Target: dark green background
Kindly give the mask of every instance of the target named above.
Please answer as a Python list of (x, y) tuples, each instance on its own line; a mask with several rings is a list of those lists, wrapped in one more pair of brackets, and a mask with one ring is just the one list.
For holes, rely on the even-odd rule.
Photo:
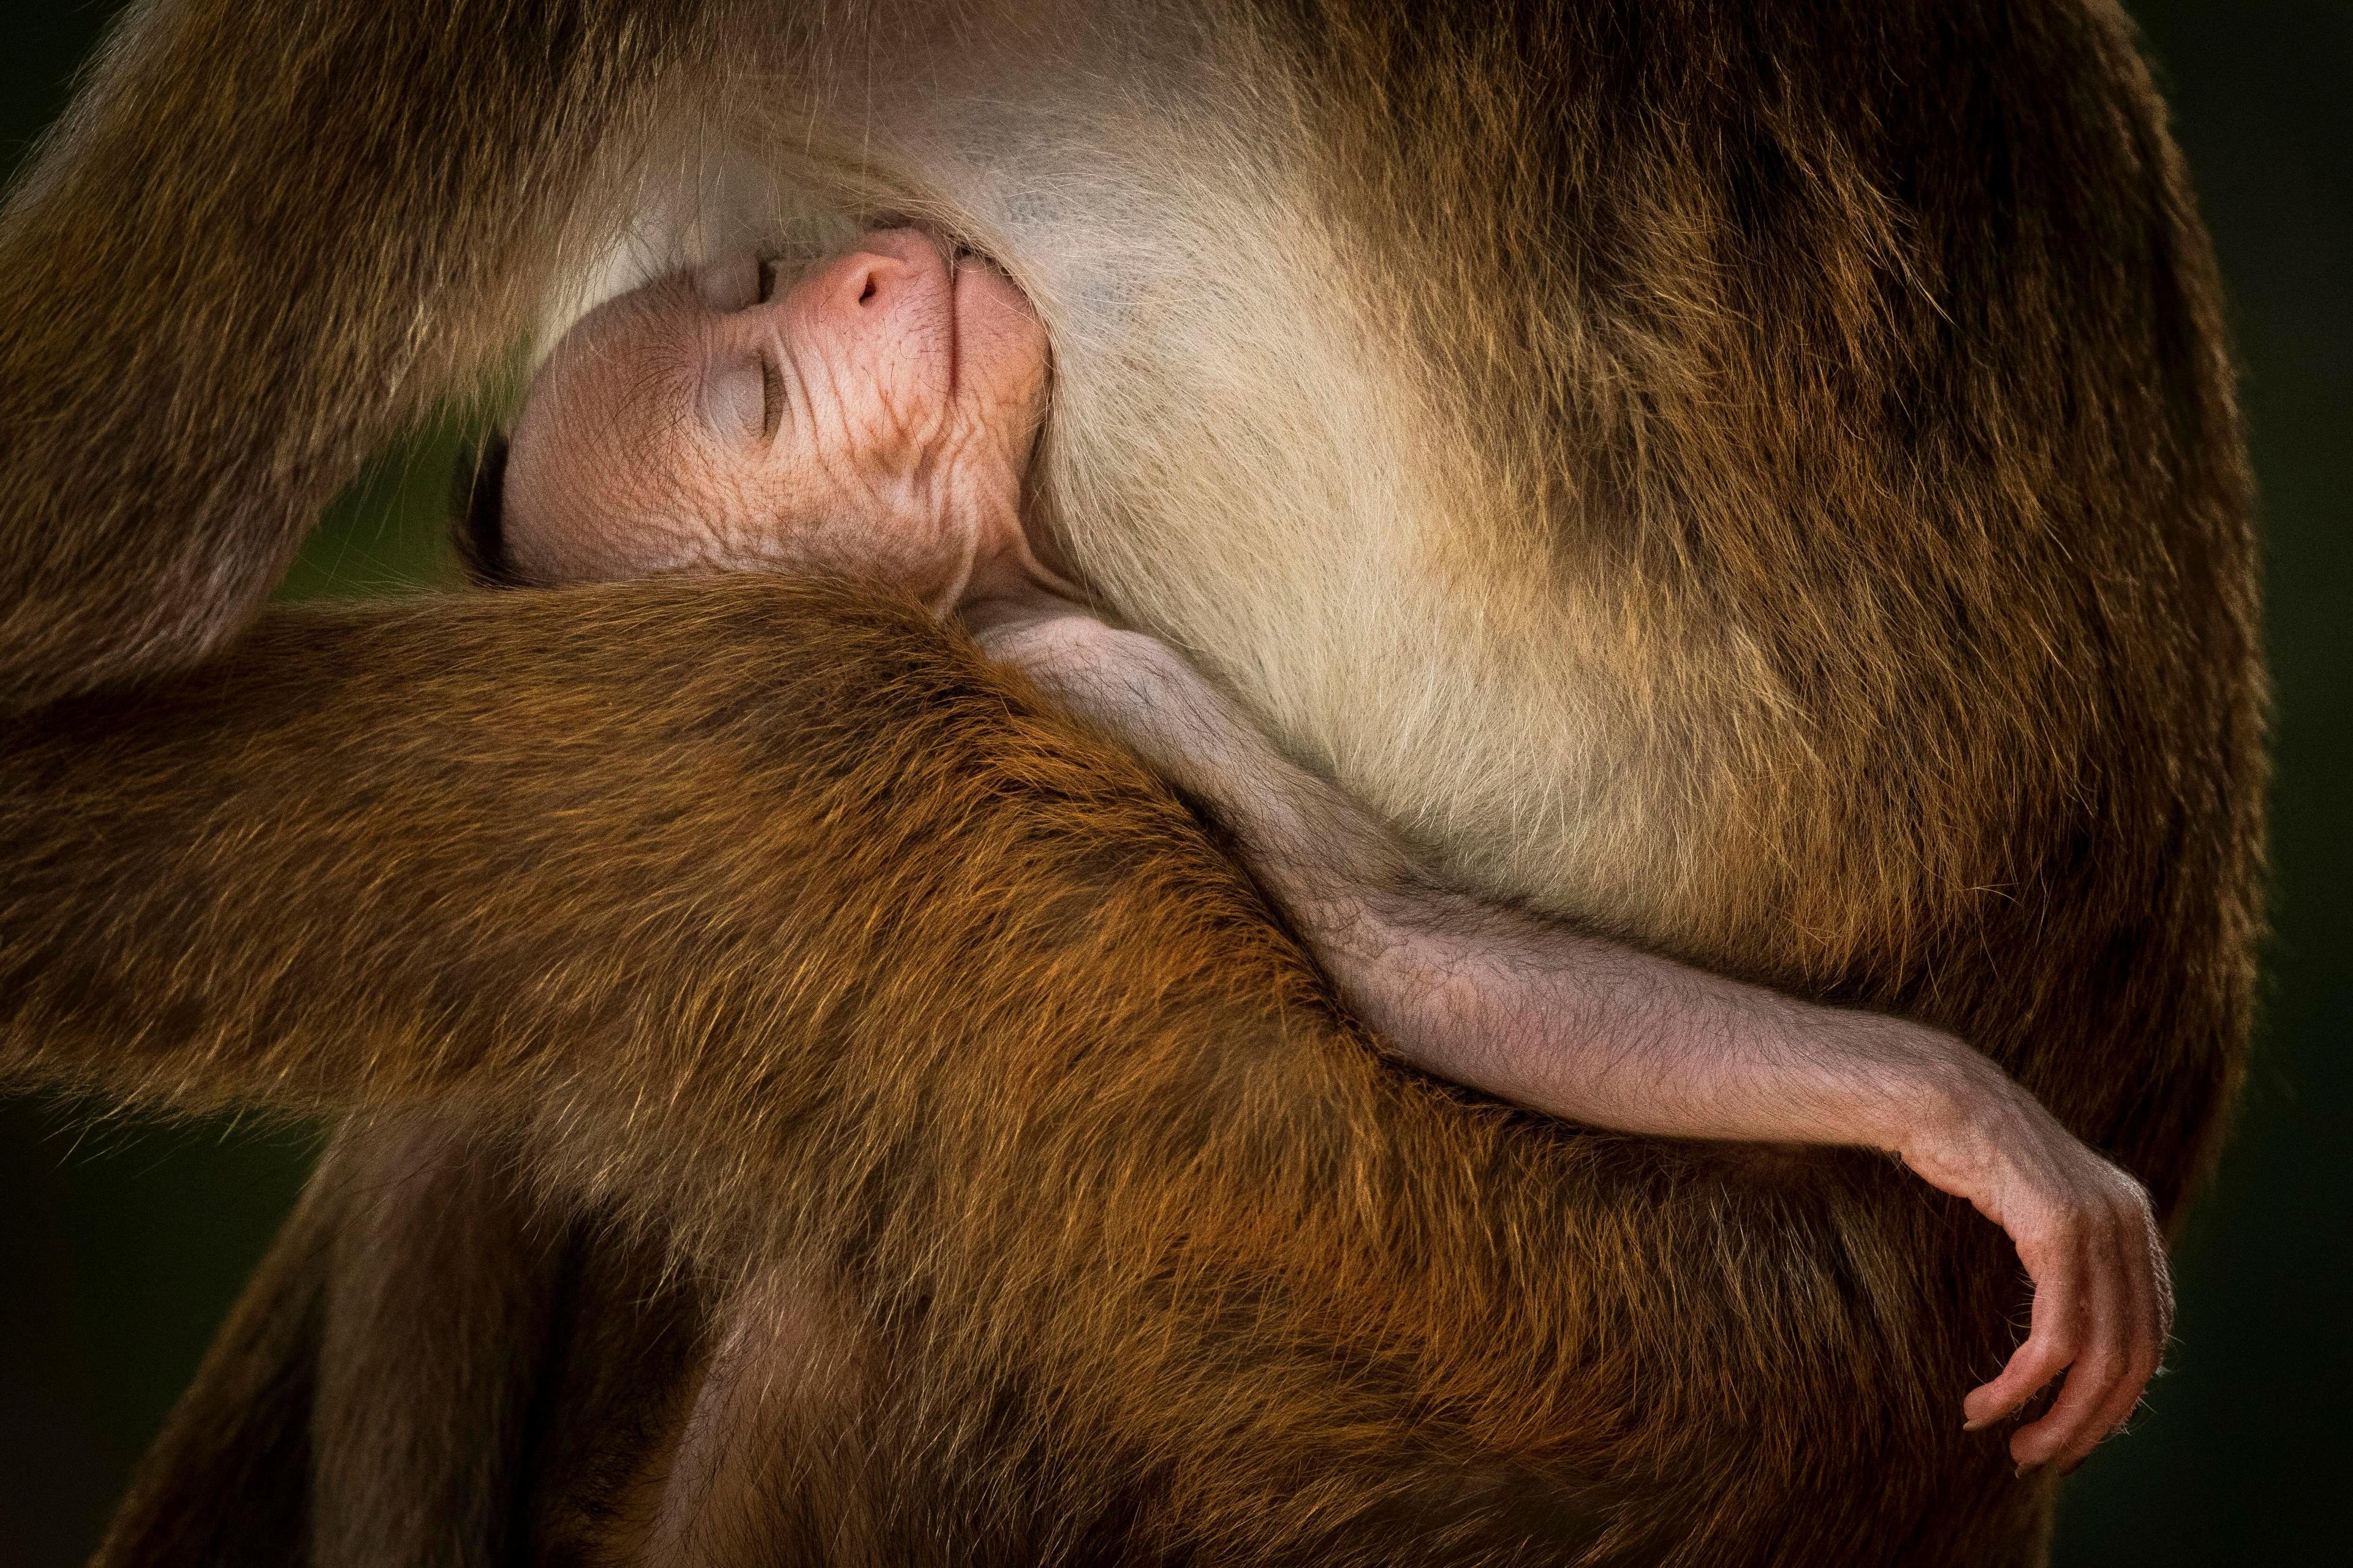
[[(2353, 0), (2144, 0), (2133, 5), (2162, 65), (2232, 289), (2268, 541), (2270, 641), (2278, 690), (2274, 919), (2264, 1022), (2240, 1134), (2180, 1255), (2179, 1343), (2136, 1430), (2101, 1449), (2073, 1483), (2062, 1515), (2060, 1563), (2301, 1563), (2353, 1560), (2340, 1487), (2353, 1479), (2353, 1183), (2341, 1127), (2353, 1111), (2353, 1072), (2343, 1046), (2353, 1023), (2353, 823), (2341, 807), (2353, 759), (2353, 556), (2344, 538), (2353, 491)], [(295, 1191), (312, 1144), (304, 1129), (96, 1121), (69, 1107), (0, 1100), (0, 1568), (53, 1568), (86, 1554), (120, 1486)], [(339, 507), (288, 586), (291, 593), (362, 592), (432, 580), (447, 571), (437, 531), (450, 443), (444, 437), (392, 455)], [(73, 74), (111, 5), (17, 7), (0, 35), (0, 168), (15, 159), (63, 102)]]

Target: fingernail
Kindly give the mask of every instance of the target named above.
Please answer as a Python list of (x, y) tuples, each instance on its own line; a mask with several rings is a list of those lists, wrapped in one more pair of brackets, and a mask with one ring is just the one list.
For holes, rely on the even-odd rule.
[(1966, 1420), (1963, 1429), (1965, 1433), (1976, 1432), (1992, 1425), (1995, 1418), (1989, 1416)]
[(2042, 1468), (2042, 1461), (2022, 1463), (2017, 1467), (2015, 1473), (2017, 1479), (2027, 1479)]

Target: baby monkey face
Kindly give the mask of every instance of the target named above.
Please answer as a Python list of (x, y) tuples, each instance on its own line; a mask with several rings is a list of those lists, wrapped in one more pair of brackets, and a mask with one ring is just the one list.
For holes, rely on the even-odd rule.
[(513, 436), (505, 482), (504, 541), (513, 570), (529, 582), (620, 579), (670, 568), (834, 570), (897, 581), (943, 612), (976, 587), (1038, 574), (1019, 516), (1023, 476), (1043, 412), (1048, 359), (1045, 331), (1025, 297), (993, 265), (949, 253), (919, 230), (870, 232), (849, 251), (798, 271), (747, 254), (658, 279), (590, 311), (556, 347), (539, 374)]

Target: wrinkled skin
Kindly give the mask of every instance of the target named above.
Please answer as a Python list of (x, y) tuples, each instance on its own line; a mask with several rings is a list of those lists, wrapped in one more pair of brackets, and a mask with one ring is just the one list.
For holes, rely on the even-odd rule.
[(876, 232), (800, 274), (747, 253), (667, 277), (604, 304), (583, 320), (549, 356), (515, 431), (507, 479), (505, 535), (511, 567), (526, 582), (615, 580), (672, 568), (825, 568), (881, 575), (912, 589), (937, 610), (1018, 580), (1049, 581), (1021, 526), (1021, 480), (1042, 415), (1048, 374), (1045, 331), (1021, 293), (994, 268), (902, 227)]

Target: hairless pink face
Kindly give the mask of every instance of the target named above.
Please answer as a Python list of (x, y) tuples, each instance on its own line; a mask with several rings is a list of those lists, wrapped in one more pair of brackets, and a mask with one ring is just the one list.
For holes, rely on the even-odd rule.
[(797, 277), (749, 254), (656, 280), (590, 311), (560, 342), (540, 372), (512, 437), (505, 479), (503, 537), (510, 564), (527, 581), (623, 579), (669, 568), (775, 566), (876, 574), (908, 586), (937, 609), (1022, 580), (1053, 582), (1033, 557), (1020, 512), (1023, 477), (1042, 415), (1048, 368), (1045, 331), (1024, 296), (991, 265), (949, 255), (923, 233), (905, 228), (875, 232)]

